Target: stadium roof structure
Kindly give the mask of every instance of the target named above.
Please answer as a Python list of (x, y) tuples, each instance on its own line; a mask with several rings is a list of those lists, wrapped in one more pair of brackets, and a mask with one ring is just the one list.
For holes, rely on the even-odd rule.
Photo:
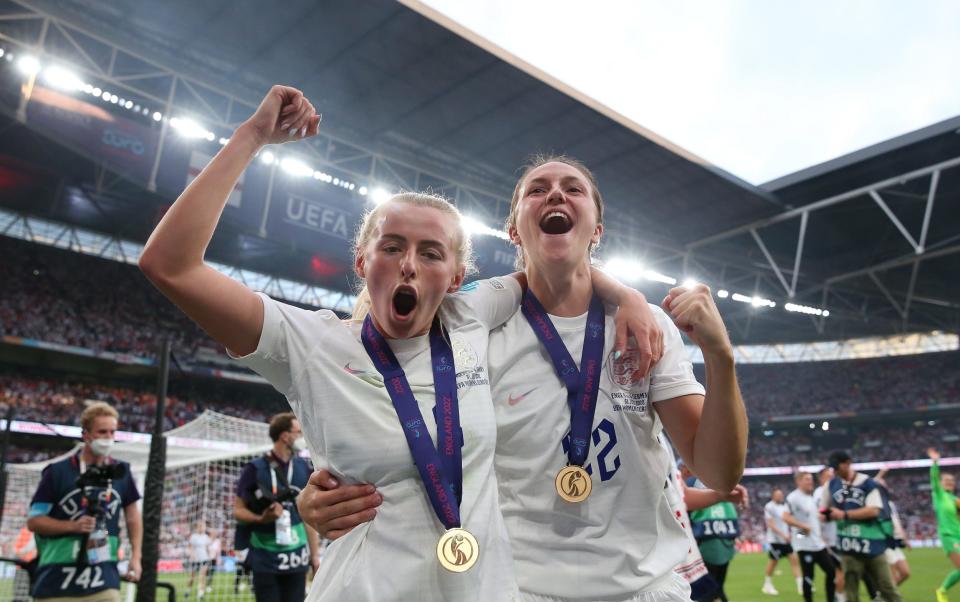
[[(956, 273), (960, 139), (957, 121), (946, 122), (758, 187), (747, 184), (476, 39), (467, 39), (411, 7), (385, 0), (358, 3), (294, 0), (268, 11), (263, 4), (228, 0), (106, 3), (93, 0), (0, 0), (0, 40), (49, 58), (69, 59), (80, 72), (172, 111), (192, 115), (224, 136), (253, 109), (271, 83), (285, 82), (303, 89), (324, 114), (324, 132), (308, 144), (310, 159), (364, 182), (378, 182), (390, 188), (430, 188), (445, 193), (494, 226), (505, 218), (518, 167), (534, 152), (561, 152), (581, 159), (596, 172), (607, 203), (604, 258), (627, 256), (660, 273), (699, 279), (749, 301), (720, 300), (736, 343), (821, 340), (916, 331), (960, 331), (960, 288), (949, 276)], [(276, 266), (282, 243), (239, 234), (236, 245), (220, 245), (219, 259), (237, 264)], [(143, 240), (155, 216), (133, 216), (103, 204), (102, 221)], [(124, 183), (96, 171), (97, 191), (124, 193)], [(785, 302), (831, 311), (829, 317), (785, 312)], [(637, 283), (653, 300), (667, 291), (662, 283)], [(16, 131), (20, 147), (30, 146), (29, 132)], [(773, 299), (777, 307), (758, 307), (752, 299)]]

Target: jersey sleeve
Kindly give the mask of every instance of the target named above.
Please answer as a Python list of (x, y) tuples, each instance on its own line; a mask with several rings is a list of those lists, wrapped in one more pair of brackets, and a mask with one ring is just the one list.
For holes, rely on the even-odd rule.
[(56, 501), (56, 485), (54, 482), (52, 465), (49, 465), (43, 469), (40, 482), (33, 496), (28, 514), (28, 518), (48, 515), (53, 508)]
[(938, 462), (932, 460), (930, 468), (930, 474), (931, 490), (935, 499), (939, 496), (942, 490), (940, 479), (940, 474)]
[(658, 325), (662, 329), (664, 340), (664, 354), (652, 371), (649, 389), (649, 397), (652, 402), (657, 402), (687, 395), (705, 395), (705, 388), (697, 381), (693, 371), (692, 364), (688, 358), (679, 330), (673, 322), (661, 308), (651, 304), (650, 306)]
[(450, 312), (473, 316), (486, 326), (488, 330), (492, 330), (500, 326), (516, 313), (520, 306), (522, 291), (517, 279), (509, 276), (505, 276), (470, 282), (462, 287), (459, 291), (447, 296), (445, 309)]
[(245, 465), (241, 472), (240, 478), (237, 483), (236, 492), (237, 497), (241, 498), (244, 502), (249, 503), (253, 498), (253, 493), (256, 488), (256, 467), (252, 462)]
[(764, 516), (765, 520), (774, 520), (775, 518), (773, 514), (769, 505), (765, 505), (764, 508)]
[(264, 322), (257, 349), (248, 355), (238, 356), (227, 350), (231, 357), (259, 374), (290, 400), (297, 399), (293, 385), (305, 366), (310, 351), (322, 342), (330, 330), (341, 325), (339, 317), (329, 310), (310, 311), (276, 301), (261, 292), (257, 292), (264, 306)]
[(874, 507), (882, 509), (883, 507), (883, 499), (881, 494), (879, 488), (874, 488), (866, 497), (864, 503), (864, 507)]
[[(123, 491), (119, 492), (121, 497), (121, 502), (124, 507), (136, 502), (142, 498), (138, 490), (134, 479), (130, 475), (125, 481), (125, 486)], [(130, 474), (128, 469), (128, 475)]]

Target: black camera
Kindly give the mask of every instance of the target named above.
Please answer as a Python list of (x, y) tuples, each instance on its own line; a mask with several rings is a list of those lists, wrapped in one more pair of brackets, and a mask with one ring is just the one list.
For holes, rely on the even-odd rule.
[(277, 495), (273, 495), (261, 489), (261, 496), (256, 499), (249, 509), (252, 512), (259, 514), (263, 512), (274, 503), (284, 504), (286, 502), (295, 501), (301, 490), (296, 487), (279, 488)]
[(89, 466), (86, 471), (77, 478), (76, 482), (76, 486), (80, 488), (90, 487), (105, 488), (109, 486), (112, 481), (116, 481), (125, 477), (127, 473), (127, 469), (125, 464), (117, 463), (94, 465)]

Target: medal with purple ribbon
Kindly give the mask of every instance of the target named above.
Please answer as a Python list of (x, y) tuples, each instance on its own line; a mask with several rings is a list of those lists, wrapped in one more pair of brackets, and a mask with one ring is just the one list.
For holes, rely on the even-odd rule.
[(368, 315), (364, 321), (361, 332), (361, 340), (374, 366), (384, 379), (384, 386), (391, 399), (418, 471), (425, 486), (434, 512), (446, 530), (438, 542), (436, 553), (442, 567), (454, 572), (464, 572), (475, 564), (479, 556), (479, 546), (474, 536), (461, 527), (459, 507), (462, 496), (462, 484), (461, 435), (456, 383), (456, 371), (450, 342), (443, 333), (438, 320), (434, 320), (429, 336), (436, 401), (434, 412), (437, 424), (437, 443), (435, 447), (429, 436), (421, 436), (420, 429), (424, 427), (424, 420), (403, 369), (387, 342)]
[(555, 480), (555, 485), (558, 495), (566, 501), (576, 503), (586, 500), (592, 491), (592, 479), (585, 468), (590, 446), (590, 438), (599, 390), (605, 335), (605, 318), (603, 304), (597, 295), (592, 296), (588, 315), (579, 371), (544, 307), (528, 288), (524, 296), (521, 311), (548, 353), (558, 376), (567, 388), (567, 400), (571, 413), (570, 444), (568, 450), (568, 465), (560, 470)]

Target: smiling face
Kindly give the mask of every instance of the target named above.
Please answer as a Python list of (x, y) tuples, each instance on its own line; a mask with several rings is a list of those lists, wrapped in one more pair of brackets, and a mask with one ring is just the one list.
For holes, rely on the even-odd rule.
[(798, 488), (805, 493), (810, 494), (814, 491), (814, 482), (812, 474), (804, 472), (797, 475), (795, 480)]
[(455, 215), (432, 207), (389, 200), (377, 213), (368, 242), (363, 249), (358, 249), (355, 266), (358, 275), (365, 279), (370, 299), (370, 313), (377, 328), (386, 338), (407, 338), (427, 333), (444, 295), (458, 289), (463, 280), (465, 269), (458, 261), (456, 252), (459, 227)]
[(522, 249), (525, 266), (542, 267), (559, 264), (571, 267), (588, 260), (590, 247), (598, 243), (603, 231), (594, 187), (583, 172), (573, 165), (560, 161), (550, 161), (529, 171), (518, 184), (509, 232), (512, 241)]

